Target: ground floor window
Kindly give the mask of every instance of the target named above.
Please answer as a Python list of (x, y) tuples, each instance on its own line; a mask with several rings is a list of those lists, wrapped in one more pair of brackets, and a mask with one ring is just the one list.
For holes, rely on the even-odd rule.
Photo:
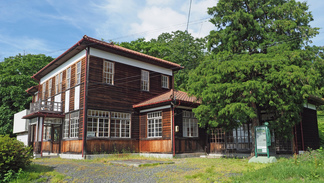
[(149, 113), (147, 115), (147, 137), (162, 137), (162, 113), (160, 110), (159, 112), (155, 112)]
[(96, 110), (88, 110), (87, 132), (87, 136), (90, 137), (103, 137), (108, 138), (106, 137), (119, 138), (130, 138), (131, 117), (131, 113), (125, 113), (115, 112)]
[(71, 138), (76, 137), (78, 137), (79, 133), (79, 111), (75, 112), (74, 112), (70, 114), (70, 136)]
[(194, 117), (194, 113), (190, 111), (183, 111), (183, 137), (198, 137), (198, 120)]
[(88, 113), (87, 132), (87, 136), (90, 137), (109, 137), (109, 116), (110, 116), (108, 111), (89, 110), (88, 109)]
[(43, 140), (51, 140), (51, 126), (44, 126), (43, 136)]
[(65, 114), (65, 118), (63, 126), (63, 138), (68, 138), (69, 136), (69, 121), (70, 115), (69, 114)]
[(111, 115), (111, 126), (110, 124), (111, 130), (111, 137), (129, 138), (130, 136), (130, 116), (132, 116), (128, 113), (124, 113), (112, 112)]

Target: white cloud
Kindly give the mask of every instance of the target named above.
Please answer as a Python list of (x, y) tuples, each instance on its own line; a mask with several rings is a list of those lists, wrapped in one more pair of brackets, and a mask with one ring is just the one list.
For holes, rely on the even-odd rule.
[(147, 5), (151, 6), (152, 5), (165, 5), (169, 4), (173, 2), (172, 0), (146, 0)]

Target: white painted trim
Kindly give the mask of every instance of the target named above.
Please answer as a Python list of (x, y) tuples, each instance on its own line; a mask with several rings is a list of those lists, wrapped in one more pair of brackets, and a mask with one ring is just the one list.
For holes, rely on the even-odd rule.
[(154, 111), (168, 108), (171, 108), (171, 105), (167, 105), (165, 106), (157, 107), (143, 110), (140, 110), (140, 113), (142, 113)]
[(59, 66), (55, 69), (50, 72), (43, 77), (41, 78), (40, 83), (41, 84), (48, 80), (49, 79), (53, 77), (61, 72), (62, 72), (72, 65), (80, 60), (84, 57), (86, 56), (86, 52), (87, 51), (83, 50), (77, 54)]
[(136, 67), (143, 69), (160, 73), (167, 75), (172, 76), (172, 70), (155, 65), (147, 63), (137, 60), (129, 58), (115, 54), (100, 50), (99, 49), (91, 48), (90, 51), (90, 55), (109, 60), (119, 63)]
[(316, 106), (314, 104), (306, 103), (304, 104), (304, 108), (313, 109), (311, 110), (316, 110)]
[(179, 106), (175, 107), (177, 108), (184, 109), (193, 109), (193, 107)]

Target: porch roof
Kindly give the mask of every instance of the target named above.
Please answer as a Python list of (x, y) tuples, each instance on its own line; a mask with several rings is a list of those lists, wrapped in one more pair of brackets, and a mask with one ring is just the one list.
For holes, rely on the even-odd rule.
[(43, 117), (58, 118), (63, 118), (66, 116), (63, 114), (53, 113), (37, 112), (33, 112), (35, 113), (28, 114), (25, 116), (23, 116), (23, 119), (31, 119), (37, 117)]
[(33, 94), (38, 91), (38, 85), (34, 86), (33, 86), (27, 89), (26, 92), (31, 95), (35, 95)]
[(172, 89), (165, 93), (152, 98), (137, 104), (133, 105), (133, 108), (138, 108), (152, 105), (157, 104), (168, 102), (170, 102), (174, 100), (182, 102), (196, 104), (200, 104), (201, 102), (194, 96), (190, 96), (185, 92)]

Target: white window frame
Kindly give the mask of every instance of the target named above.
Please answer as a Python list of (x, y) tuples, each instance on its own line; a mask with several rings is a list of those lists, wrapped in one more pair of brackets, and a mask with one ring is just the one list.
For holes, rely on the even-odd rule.
[(141, 70), (141, 90), (144, 91), (149, 91), (150, 87), (149, 82), (150, 82), (149, 77), (149, 71), (143, 70)]
[(59, 74), (55, 76), (55, 94), (58, 94), (59, 92)]
[(44, 84), (42, 86), (42, 99), (45, 100), (46, 92), (46, 82), (44, 82)]
[(70, 137), (73, 138), (78, 138), (79, 132), (79, 111), (75, 112), (74, 112), (70, 114)]
[(71, 85), (71, 67), (69, 67), (66, 72), (66, 89), (69, 89)]
[(110, 127), (110, 137), (113, 138), (131, 138), (131, 114), (129, 113), (111, 112)]
[(169, 88), (169, 76), (163, 75), (161, 77), (161, 84), (162, 88), (170, 89)]
[(163, 128), (162, 121), (162, 111), (158, 111), (156, 112), (152, 112), (147, 114), (147, 137), (150, 138), (155, 138), (162, 137)]
[(44, 125), (43, 132), (43, 140), (51, 140), (51, 126), (45, 125)]
[(81, 82), (81, 61), (79, 61), (78, 63), (77, 61), (76, 68), (76, 85), (80, 84)]
[(191, 111), (183, 111), (183, 124), (183, 137), (197, 137), (199, 136), (198, 123), (198, 118), (197, 120), (194, 116), (194, 113)]
[(52, 79), (49, 80), (48, 89), (48, 98), (50, 98), (52, 93), (51, 94), (52, 88)]
[(109, 84), (114, 85), (114, 69), (115, 71), (114, 66), (115, 64), (112, 62), (111, 62), (104, 60), (103, 65), (103, 82)]
[(69, 131), (70, 123), (69, 125), (70, 115), (69, 114), (65, 114), (65, 118), (63, 128), (63, 138), (69, 138)]
[(109, 137), (110, 128), (110, 115), (109, 111), (90, 110), (88, 110), (88, 115), (87, 132), (87, 136), (90, 137), (96, 137), (105, 138)]

